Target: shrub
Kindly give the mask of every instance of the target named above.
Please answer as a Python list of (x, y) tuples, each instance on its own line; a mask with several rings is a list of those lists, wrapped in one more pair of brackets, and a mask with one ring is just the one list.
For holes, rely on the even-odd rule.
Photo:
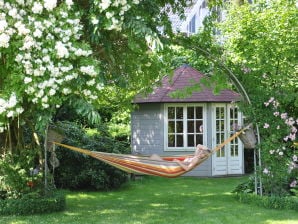
[[(55, 178), (55, 184), (59, 187), (71, 189), (86, 189), (105, 190), (117, 188), (127, 181), (128, 177), (126, 173), (96, 159), (61, 147), (56, 149), (57, 157), (60, 162), (60, 166), (55, 169), (54, 180)], [(108, 133), (104, 127), (99, 127), (97, 132), (91, 136), (86, 134), (85, 130), (76, 124), (69, 122), (64, 122), (58, 124), (65, 134), (65, 138), (63, 143), (86, 149), (114, 153), (126, 153), (130, 152), (128, 143), (114, 140)]]
[(33, 191), (38, 192), (43, 188), (42, 183), (42, 174), (39, 170), (38, 162), (36, 162), (36, 158), (38, 158), (38, 149), (26, 149), (28, 148), (20, 150), (19, 154), (9, 154), (3, 155), (0, 159), (0, 198), (19, 198), (28, 193), (32, 193)]
[(238, 194), (235, 194), (237, 199), (241, 202), (252, 204), (260, 206), (267, 208), (276, 209), (291, 209), (297, 211), (298, 211), (298, 198), (296, 197), (290, 196), (286, 197), (270, 196), (261, 196), (254, 194), (240, 193), (236, 193)]
[(65, 196), (66, 195), (61, 192), (56, 192), (52, 194), (47, 196), (41, 196), (38, 194), (27, 194), (23, 195), (23, 197), (17, 199), (11, 198), (3, 200), (0, 199), (0, 215), (26, 215), (35, 214), (48, 213), (60, 211), (64, 210), (66, 205), (65, 200)]

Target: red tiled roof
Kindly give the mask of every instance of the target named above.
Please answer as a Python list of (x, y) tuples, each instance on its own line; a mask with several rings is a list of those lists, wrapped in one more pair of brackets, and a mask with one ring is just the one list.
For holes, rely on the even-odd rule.
[(171, 98), (168, 94), (174, 91), (182, 89), (185, 87), (194, 85), (194, 80), (197, 84), (201, 78), (206, 76), (195, 69), (187, 65), (185, 65), (176, 69), (172, 78), (165, 76), (162, 81), (162, 86), (155, 88), (153, 92), (146, 97), (141, 95), (137, 95), (134, 100), (134, 103), (138, 103), (169, 102), (227, 102), (238, 101), (240, 98), (240, 94), (230, 90), (222, 90), (218, 95), (214, 95), (212, 89), (204, 87), (201, 84), (202, 90), (197, 92), (193, 92), (191, 96), (184, 98)]

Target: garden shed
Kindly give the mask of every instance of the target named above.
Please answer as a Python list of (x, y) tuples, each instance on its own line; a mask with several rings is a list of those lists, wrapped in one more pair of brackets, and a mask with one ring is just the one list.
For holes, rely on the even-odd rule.
[[(183, 65), (175, 70), (173, 76), (165, 76), (162, 80), (161, 85), (155, 88), (153, 92), (147, 96), (137, 95), (134, 100), (134, 104), (137, 104), (136, 109), (131, 113), (132, 149), (132, 154), (149, 155), (155, 153), (161, 155), (169, 155), (190, 154), (194, 152), (196, 144), (202, 144), (207, 146), (213, 148), (233, 134), (233, 126), (242, 124), (242, 115), (233, 102), (240, 100), (240, 94), (230, 90), (223, 90), (218, 94), (214, 94), (212, 89), (201, 85), (201, 90), (193, 93), (185, 98), (174, 98), (170, 96), (172, 92), (183, 88), (189, 86), (200, 83), (200, 79), (206, 77), (205, 75), (188, 65)], [(244, 174), (244, 152), (242, 142), (237, 138), (215, 153), (201, 165), (187, 174), (191, 176), (215, 176), (239, 174)]]

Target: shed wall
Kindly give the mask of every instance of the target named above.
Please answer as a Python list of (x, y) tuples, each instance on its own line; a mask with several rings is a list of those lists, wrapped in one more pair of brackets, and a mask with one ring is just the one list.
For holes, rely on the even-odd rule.
[[(133, 154), (148, 155), (154, 154), (163, 155), (170, 155), (189, 154), (189, 152), (184, 153), (180, 151), (179, 152), (171, 151), (164, 151), (164, 104), (160, 103), (150, 103), (148, 104), (139, 104), (137, 109), (132, 113), (131, 118), (131, 137), (132, 152)], [(199, 166), (193, 170), (185, 174), (185, 176), (211, 176), (212, 162), (210, 157), (209, 159)], [(212, 119), (207, 118), (207, 127), (206, 133), (208, 141), (210, 143), (211, 133), (211, 122), (208, 121)], [(207, 111), (211, 108), (207, 107)], [(209, 129), (210, 133), (208, 135)], [(208, 148), (210, 146), (207, 144)]]

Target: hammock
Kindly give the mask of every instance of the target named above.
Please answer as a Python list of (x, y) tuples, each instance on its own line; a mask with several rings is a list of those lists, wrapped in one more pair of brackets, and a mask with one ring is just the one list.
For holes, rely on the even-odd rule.
[[(172, 178), (180, 176), (189, 171), (184, 170), (178, 163), (172, 160), (177, 159), (183, 161), (184, 159), (189, 157), (193, 157), (193, 154), (189, 155), (165, 156), (160, 157), (164, 160), (155, 160), (148, 157), (150, 156), (139, 156), (128, 154), (120, 154), (92, 151), (56, 142), (53, 142), (53, 144), (67, 148), (71, 150), (76, 151), (95, 158), (106, 163), (111, 165), (126, 172), (136, 174), (149, 175), (165, 177)], [(244, 132), (247, 128), (244, 128), (233, 135), (217, 146), (209, 153), (202, 158), (200, 160), (196, 166), (191, 169), (193, 169), (202, 163), (209, 158), (212, 154), (220, 149), (225, 145), (237, 137)]]

